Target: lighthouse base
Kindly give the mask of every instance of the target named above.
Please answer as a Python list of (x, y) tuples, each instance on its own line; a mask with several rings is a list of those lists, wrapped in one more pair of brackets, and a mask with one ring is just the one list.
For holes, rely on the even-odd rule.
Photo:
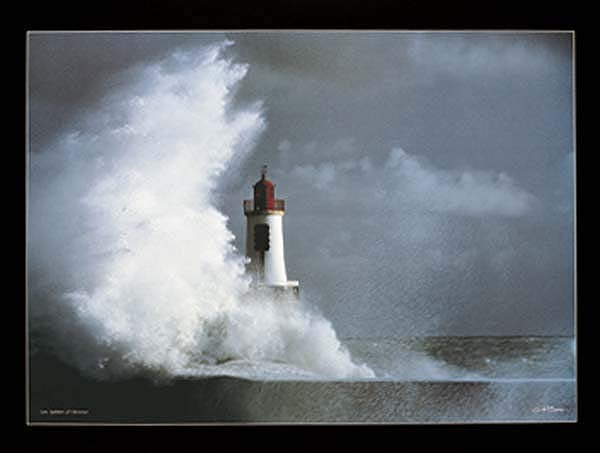
[(273, 297), (277, 299), (282, 298), (298, 300), (299, 298), (299, 281), (287, 281), (286, 283), (280, 284), (268, 284), (260, 282), (256, 282), (251, 285), (251, 287), (255, 292), (269, 297)]

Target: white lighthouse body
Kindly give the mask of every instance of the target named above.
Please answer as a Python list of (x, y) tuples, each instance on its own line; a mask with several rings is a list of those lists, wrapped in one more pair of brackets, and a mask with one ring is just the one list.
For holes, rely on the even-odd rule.
[[(268, 285), (281, 285), (287, 283), (287, 278), (284, 255), (283, 234), (282, 223), (283, 213), (276, 213), (249, 215), (247, 217), (247, 238), (246, 255), (250, 260), (250, 268), (257, 277), (263, 282)], [(255, 225), (268, 224), (269, 240), (269, 250), (264, 252), (264, 262), (261, 255), (262, 252), (254, 249), (255, 237)]]
[(266, 178), (266, 167), (263, 167), (262, 177), (254, 186), (254, 198), (250, 200), (244, 200), (244, 213), (247, 219), (246, 250), (246, 255), (249, 260), (247, 271), (251, 274), (256, 285), (283, 291), (291, 291), (296, 295), (299, 291), (299, 281), (288, 281), (285, 263), (283, 225), (283, 217), (285, 213), (285, 201), (280, 199), (275, 199), (274, 192), (275, 185)]

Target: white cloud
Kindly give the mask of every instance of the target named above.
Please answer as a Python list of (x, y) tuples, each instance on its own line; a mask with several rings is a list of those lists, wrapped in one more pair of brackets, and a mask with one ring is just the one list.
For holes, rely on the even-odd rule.
[(296, 165), (289, 174), (288, 184), (311, 185), (319, 189), (329, 189), (322, 196), (331, 198), (327, 201), (344, 202), (364, 209), (364, 204), (385, 203), (387, 209), (404, 209), (409, 206), (413, 212), (442, 212), (451, 214), (473, 216), (500, 216), (513, 217), (523, 215), (529, 211), (535, 199), (532, 195), (521, 188), (505, 173), (492, 171), (450, 170), (436, 168), (418, 157), (407, 153), (400, 148), (395, 148), (390, 151), (387, 159), (382, 166), (374, 166), (367, 156), (356, 160), (348, 159), (335, 162), (324, 162), (318, 165)]
[(397, 179), (396, 191), (404, 199), (417, 204), (426, 210), (472, 215), (518, 216), (528, 212), (534, 197), (517, 186), (511, 178), (504, 173), (477, 171), (462, 171), (437, 169), (421, 162), (415, 157), (408, 154), (399, 148), (395, 148), (390, 153), (386, 166)]
[(315, 167), (314, 165), (297, 166), (293, 168), (291, 176), (303, 180), (309, 184), (314, 186), (319, 189), (324, 189), (329, 188), (332, 182), (336, 179), (337, 167), (334, 163), (326, 162)]

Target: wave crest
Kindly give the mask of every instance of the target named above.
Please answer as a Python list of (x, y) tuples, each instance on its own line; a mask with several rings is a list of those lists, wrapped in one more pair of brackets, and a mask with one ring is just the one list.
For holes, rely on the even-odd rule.
[(233, 111), (230, 105), (231, 91), (244, 76), (248, 67), (224, 59), (221, 52), (228, 42), (191, 52), (178, 52), (131, 75), (132, 82), (104, 100), (100, 108), (87, 117), (79, 130), (66, 132), (46, 150), (31, 155), (29, 259), (31, 320), (33, 329), (49, 326), (53, 345), (62, 357), (97, 377), (121, 376), (144, 368), (168, 375), (202, 374), (208, 367), (230, 360), (287, 363), (323, 377), (341, 378), (374, 376), (370, 368), (354, 365), (347, 350), (341, 345), (330, 323), (303, 304), (271, 300), (251, 293), (241, 257), (232, 246), (233, 234), (227, 229), (227, 218), (212, 205), (218, 178), (231, 161), (246, 158), (265, 125), (260, 104)]

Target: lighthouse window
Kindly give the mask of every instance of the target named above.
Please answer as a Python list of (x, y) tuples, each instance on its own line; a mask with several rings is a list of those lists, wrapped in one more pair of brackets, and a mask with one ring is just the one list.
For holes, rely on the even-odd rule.
[(270, 246), (269, 239), (269, 225), (265, 224), (258, 224), (254, 226), (254, 250), (259, 251), (265, 251), (269, 250)]

